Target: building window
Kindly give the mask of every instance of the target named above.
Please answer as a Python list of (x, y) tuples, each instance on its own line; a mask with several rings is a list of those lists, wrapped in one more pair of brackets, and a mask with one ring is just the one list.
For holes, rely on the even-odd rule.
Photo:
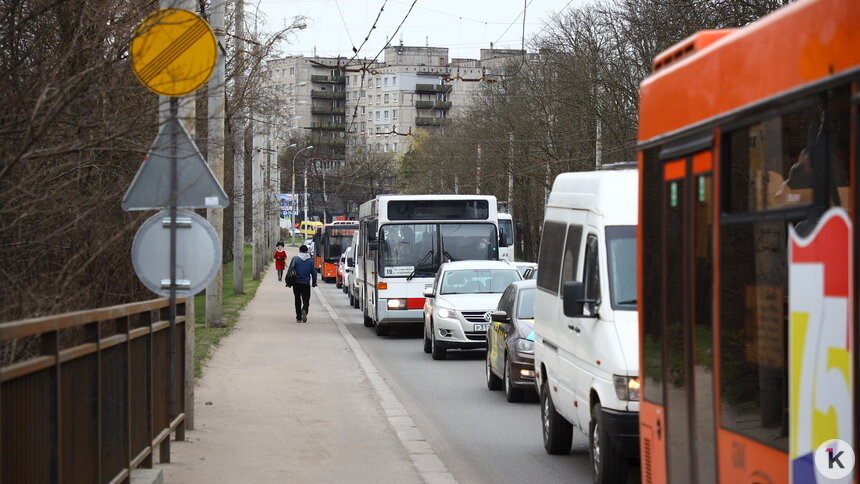
[(384, 143), (384, 152), (388, 152), (388, 148), (389, 146), (387, 142), (385, 145)]
[(361, 122), (360, 124), (360, 128), (362, 131), (366, 130), (366, 124), (365, 122)]
[(388, 120), (389, 118), (389, 114), (388, 110), (385, 110), (383, 115), (385, 120)]
[(290, 71), (290, 75), (293, 76), (295, 73), (295, 68), (293, 67), (291, 67), (289, 71)]
[(379, 88), (381, 83), (380, 79), (378, 78), (376, 78), (376, 87)]
[(396, 85), (397, 81), (397, 76), (392, 76), (392, 85)]
[(361, 114), (364, 115), (366, 114), (366, 108), (365, 106), (361, 106)]
[(376, 150), (377, 152), (381, 152), (381, 144), (377, 143), (376, 146)]
[(349, 79), (348, 75), (345, 79), (345, 84), (348, 85), (349, 85)]
[(381, 115), (380, 111), (376, 111), (375, 116), (375, 118), (378, 122), (380, 119), (380, 113)]
[(361, 90), (360, 93), (360, 98), (364, 98), (366, 94), (364, 90)]
[(384, 97), (384, 101), (385, 103), (389, 103), (389, 94), (385, 94)]
[(381, 95), (377, 95), (376, 98), (376, 102), (377, 104), (381, 103)]
[(392, 117), (393, 119), (397, 119), (397, 110), (392, 110)]
[(398, 149), (398, 143), (393, 143), (393, 151), (397, 151)]

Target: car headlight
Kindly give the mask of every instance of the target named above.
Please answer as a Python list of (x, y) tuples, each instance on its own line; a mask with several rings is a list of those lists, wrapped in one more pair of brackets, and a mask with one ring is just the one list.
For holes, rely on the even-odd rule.
[(395, 298), (397, 299), (392, 298), (387, 300), (387, 308), (390, 310), (403, 310), (407, 308), (407, 300), (402, 298)]
[(620, 400), (631, 401), (638, 401), (639, 399), (640, 383), (638, 377), (630, 377), (618, 375), (614, 375), (613, 377), (616, 394)]
[(447, 308), (441, 307), (437, 309), (437, 316), (441, 318), (454, 319), (456, 319), (456, 314), (454, 310)]
[(534, 342), (526, 339), (518, 339), (516, 346), (517, 352), (521, 353), (530, 354), (534, 352)]

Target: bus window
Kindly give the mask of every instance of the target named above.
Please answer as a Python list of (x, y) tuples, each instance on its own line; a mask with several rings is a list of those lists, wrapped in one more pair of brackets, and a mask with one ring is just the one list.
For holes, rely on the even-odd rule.
[[(802, 107), (769, 117), (728, 134), (724, 150), (728, 155), (728, 178), (729, 186), (728, 211), (735, 213), (753, 212), (796, 207), (808, 207), (816, 203), (821, 209), (833, 205), (848, 206), (849, 134), (850, 123), (848, 107), (850, 93), (847, 85), (806, 99), (799, 103)], [(816, 184), (820, 187), (818, 196), (813, 195)]]

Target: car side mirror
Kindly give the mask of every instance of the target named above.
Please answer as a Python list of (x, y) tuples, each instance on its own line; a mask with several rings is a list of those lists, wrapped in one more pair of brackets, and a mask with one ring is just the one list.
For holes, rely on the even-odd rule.
[(562, 294), (563, 300), (563, 312), (566, 317), (583, 317), (585, 304), (594, 303), (597, 301), (585, 299), (585, 287), (582, 281), (568, 281), (563, 284)]
[(423, 293), (424, 297), (429, 298), (434, 298), (435, 296), (432, 286), (430, 287), (425, 287)]
[(498, 322), (504, 324), (510, 323), (510, 320), (506, 312), (497, 310), (491, 313), (491, 321)]

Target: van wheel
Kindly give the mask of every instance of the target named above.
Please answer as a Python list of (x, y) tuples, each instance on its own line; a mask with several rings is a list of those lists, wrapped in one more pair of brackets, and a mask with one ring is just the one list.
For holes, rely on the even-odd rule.
[(628, 466), (627, 459), (615, 452), (608, 433), (602, 419), (601, 405), (598, 401), (592, 408), (589, 429), (590, 458), (592, 466), (592, 475), (595, 484), (601, 484), (622, 483), (626, 482)]
[(488, 348), (487, 355), (485, 362), (486, 380), (488, 389), (492, 391), (496, 391), (502, 389), (502, 380), (498, 376), (494, 374), (491, 367), (490, 356), (491, 352)]
[(572, 445), (572, 425), (563, 418), (556, 410), (552, 401), (545, 373), (544, 379), (541, 386), (540, 395), (542, 427), (544, 446), (547, 453), (555, 455), (569, 453)]
[(507, 357), (505, 358), (504, 377), (504, 383), (505, 395), (508, 402), (519, 402), (523, 401), (524, 393), (521, 389), (515, 388), (512, 383), (511, 376), (511, 362)]
[(447, 350), (438, 343), (435, 336), (435, 331), (431, 326), (431, 355), (433, 360), (445, 360), (447, 357)]
[(381, 323), (377, 323), (376, 326), (376, 335), (379, 336), (387, 336), (389, 332), (389, 326)]
[(364, 320), (363, 320), (365, 328), (366, 327), (372, 327), (374, 326), (373, 321), (372, 317), (371, 319), (367, 314), (364, 314)]

